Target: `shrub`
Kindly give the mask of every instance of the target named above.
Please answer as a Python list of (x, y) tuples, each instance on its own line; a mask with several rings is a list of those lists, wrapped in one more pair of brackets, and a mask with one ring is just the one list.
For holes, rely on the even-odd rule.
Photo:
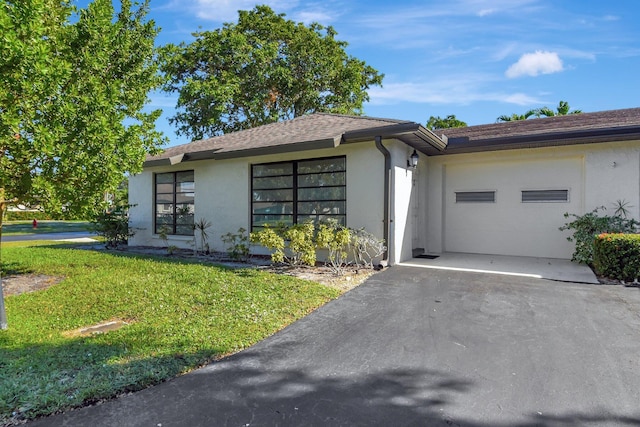
[(45, 212), (37, 211), (5, 211), (4, 221), (13, 221), (26, 220), (31, 221), (35, 219), (39, 221), (44, 220), (51, 220), (53, 219), (51, 215)]
[(272, 262), (277, 263), (285, 262), (285, 254), (284, 256), (285, 243), (284, 238), (277, 234), (276, 231), (268, 226), (265, 226), (265, 228), (257, 232), (250, 233), (250, 240), (263, 246), (271, 251), (272, 251), (271, 258)]
[(580, 215), (565, 213), (565, 218), (574, 217), (573, 221), (567, 223), (558, 229), (563, 230), (573, 230), (572, 236), (566, 239), (575, 243), (575, 250), (571, 260), (591, 265), (593, 262), (593, 250), (595, 237), (603, 233), (632, 233), (636, 232), (640, 223), (634, 219), (629, 219), (623, 216), (621, 211), (616, 210), (617, 214), (613, 216), (599, 216), (598, 212), (602, 210), (606, 210), (606, 207), (602, 206), (596, 208), (590, 212), (580, 216)]
[(640, 234), (610, 234), (602, 233), (595, 240), (593, 262), (594, 268), (597, 274), (607, 277), (631, 282), (637, 280), (640, 276)]
[(363, 267), (372, 268), (374, 259), (383, 254), (386, 249), (384, 241), (367, 232), (363, 229), (355, 230), (339, 225), (336, 221), (330, 221), (319, 225), (317, 229), (312, 222), (290, 226), (281, 225), (276, 228), (266, 227), (262, 230), (250, 234), (250, 241), (259, 244), (272, 251), (271, 258), (273, 263), (286, 263), (290, 265), (306, 265), (313, 266), (316, 262), (316, 250), (321, 249), (328, 249), (328, 255), (326, 263), (335, 274), (342, 274), (348, 263), (349, 248), (352, 249), (356, 264)]
[[(207, 229), (211, 227), (211, 222), (203, 218), (199, 218), (201, 219), (195, 221), (193, 226), (194, 230), (200, 237), (200, 248), (203, 253), (207, 253), (209, 252), (207, 240), (209, 236), (207, 230)], [(194, 235), (194, 250), (197, 255), (198, 250), (197, 239)]]
[(338, 275), (344, 274), (344, 268), (348, 265), (347, 260), (348, 253), (347, 250), (351, 241), (351, 230), (338, 224), (336, 220), (319, 225), (316, 240), (317, 248), (324, 248), (328, 249), (328, 254), (326, 264), (330, 268), (332, 272)]
[(316, 262), (316, 245), (314, 241), (315, 225), (311, 222), (307, 222), (303, 224), (297, 224), (289, 227), (284, 230), (283, 235), (284, 239), (288, 242), (288, 263), (292, 265), (303, 265), (314, 266)]
[(249, 236), (244, 228), (239, 228), (237, 233), (227, 233), (221, 236), (221, 240), (227, 245), (227, 253), (231, 259), (245, 262), (249, 257), (250, 253), (249, 240)]
[(92, 221), (95, 230), (98, 235), (104, 237), (106, 241), (106, 246), (115, 248), (120, 244), (126, 244), (129, 237), (132, 237), (136, 233), (128, 226), (128, 214), (126, 210), (119, 210), (117, 211), (99, 213)]
[(352, 245), (355, 261), (357, 264), (367, 268), (373, 268), (373, 263), (374, 259), (382, 255), (387, 249), (384, 240), (377, 237), (361, 228), (357, 230), (352, 230)]

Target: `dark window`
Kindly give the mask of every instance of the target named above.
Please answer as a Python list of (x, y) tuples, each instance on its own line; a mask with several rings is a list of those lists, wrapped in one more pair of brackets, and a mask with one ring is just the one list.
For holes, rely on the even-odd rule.
[(569, 190), (523, 190), (522, 193), (522, 202), (568, 202)]
[(160, 173), (155, 175), (155, 224), (154, 233), (160, 233), (164, 231), (167, 235), (194, 235), (194, 202), (195, 192), (194, 171), (182, 171), (178, 172)]
[(274, 226), (278, 224), (293, 225), (311, 220), (316, 223), (332, 218), (337, 220), (339, 224), (346, 225), (346, 157), (335, 157), (331, 158), (252, 165), (252, 229), (259, 229), (267, 225)]
[(466, 191), (464, 192), (455, 192), (456, 198), (456, 203), (491, 203), (495, 202), (495, 191)]

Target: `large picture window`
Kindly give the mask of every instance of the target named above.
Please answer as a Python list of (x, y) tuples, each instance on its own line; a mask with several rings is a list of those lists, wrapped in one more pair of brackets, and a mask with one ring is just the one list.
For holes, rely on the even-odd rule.
[(162, 233), (163, 231), (168, 235), (194, 235), (194, 206), (195, 190), (194, 171), (181, 171), (179, 172), (159, 173), (155, 175), (155, 233)]
[(279, 224), (290, 225), (312, 221), (316, 224), (331, 218), (335, 219), (339, 224), (346, 225), (346, 157), (330, 158), (252, 165), (252, 230), (261, 229), (266, 225), (274, 226)]

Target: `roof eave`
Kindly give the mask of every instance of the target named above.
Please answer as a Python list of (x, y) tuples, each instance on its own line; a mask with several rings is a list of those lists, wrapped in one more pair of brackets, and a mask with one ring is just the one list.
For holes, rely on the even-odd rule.
[(389, 138), (395, 138), (404, 142), (413, 148), (425, 154), (430, 155), (445, 149), (447, 145), (447, 139), (445, 135), (440, 138), (430, 130), (414, 122), (407, 122), (394, 125), (344, 132), (342, 139), (344, 143), (349, 143), (360, 142), (372, 140), (376, 137)]
[(340, 138), (338, 137), (324, 139), (311, 141), (304, 141), (286, 144), (252, 148), (248, 149), (216, 152), (213, 157), (215, 160), (230, 159), (257, 156), (276, 154), (281, 154), (337, 147), (340, 143)]
[(468, 137), (456, 138), (449, 138), (449, 144), (446, 149), (438, 154), (444, 155), (513, 149), (536, 148), (608, 142), (613, 140), (617, 141), (640, 140), (640, 126), (629, 126), (615, 128), (582, 130), (564, 131), (558, 131), (550, 133), (531, 135), (513, 136), (494, 138), (486, 138), (470, 141)]
[(143, 167), (171, 166), (190, 161), (205, 160), (214, 158), (214, 154), (216, 150), (203, 150), (205, 151), (190, 152), (177, 154), (173, 156), (156, 159), (152, 158), (147, 160), (143, 163)]
[(305, 141), (289, 144), (227, 151), (219, 150), (209, 150), (185, 153), (174, 156), (157, 159), (150, 158), (143, 163), (144, 168), (150, 167), (169, 166), (187, 162), (203, 160), (215, 160), (230, 159), (273, 154), (279, 154), (337, 147), (340, 142), (339, 136), (334, 138), (311, 141)]

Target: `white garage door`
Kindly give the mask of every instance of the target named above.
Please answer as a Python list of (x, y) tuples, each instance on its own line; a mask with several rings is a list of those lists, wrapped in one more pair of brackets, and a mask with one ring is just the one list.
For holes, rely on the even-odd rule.
[(566, 240), (567, 233), (557, 229), (566, 222), (564, 212), (577, 213), (582, 211), (583, 160), (579, 158), (566, 158), (545, 160), (468, 164), (447, 164), (445, 168), (445, 206), (444, 235), (445, 251), (558, 258), (570, 258), (573, 251), (573, 244)]

